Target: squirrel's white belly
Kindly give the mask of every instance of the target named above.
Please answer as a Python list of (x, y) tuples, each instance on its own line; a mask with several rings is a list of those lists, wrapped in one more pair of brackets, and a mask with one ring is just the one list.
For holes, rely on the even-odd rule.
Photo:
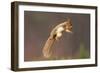
[(58, 36), (55, 37), (61, 37), (62, 35), (62, 31), (64, 31), (64, 28), (63, 27), (59, 27), (56, 31), (56, 35)]

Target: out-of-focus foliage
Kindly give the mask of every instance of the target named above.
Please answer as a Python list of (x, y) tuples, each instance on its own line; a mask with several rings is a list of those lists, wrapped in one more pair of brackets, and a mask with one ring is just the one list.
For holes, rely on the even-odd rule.
[(88, 58), (89, 55), (88, 52), (85, 47), (83, 43), (81, 43), (80, 46), (80, 52), (79, 50), (80, 54), (79, 52), (79, 58), (81, 59)]

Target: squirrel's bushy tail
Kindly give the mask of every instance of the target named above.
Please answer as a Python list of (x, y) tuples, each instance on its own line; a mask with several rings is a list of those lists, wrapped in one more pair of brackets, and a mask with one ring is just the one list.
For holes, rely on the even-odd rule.
[(55, 41), (55, 39), (50, 37), (49, 37), (47, 41), (46, 42), (46, 43), (43, 48), (43, 52), (42, 50), (43, 54), (43, 55), (46, 59), (47, 58), (51, 57), (52, 53), (52, 47)]

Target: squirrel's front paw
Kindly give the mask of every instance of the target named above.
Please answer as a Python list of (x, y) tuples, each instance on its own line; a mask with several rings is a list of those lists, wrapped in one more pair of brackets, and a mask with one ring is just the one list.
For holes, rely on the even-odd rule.
[(56, 36), (56, 40), (58, 40), (62, 35), (62, 33), (57, 33)]

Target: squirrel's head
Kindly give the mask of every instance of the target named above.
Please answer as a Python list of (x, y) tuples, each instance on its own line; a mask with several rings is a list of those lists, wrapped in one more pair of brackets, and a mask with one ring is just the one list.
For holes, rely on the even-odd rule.
[(68, 18), (67, 22), (66, 20), (65, 31), (71, 33), (72, 33), (72, 26), (71, 19)]

